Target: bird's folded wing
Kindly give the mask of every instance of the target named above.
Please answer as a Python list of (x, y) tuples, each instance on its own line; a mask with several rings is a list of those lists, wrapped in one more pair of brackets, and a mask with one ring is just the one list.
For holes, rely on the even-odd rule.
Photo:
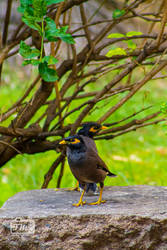
[(93, 149), (90, 153), (92, 156), (96, 164), (97, 168), (101, 169), (106, 172), (108, 176), (112, 176), (112, 177), (116, 176), (116, 175), (110, 172), (106, 164), (105, 163), (100, 157)]
[(81, 135), (82, 139), (83, 139), (86, 146), (88, 150), (92, 149), (93, 150), (96, 152), (97, 152), (97, 148), (95, 143), (94, 140), (88, 137)]

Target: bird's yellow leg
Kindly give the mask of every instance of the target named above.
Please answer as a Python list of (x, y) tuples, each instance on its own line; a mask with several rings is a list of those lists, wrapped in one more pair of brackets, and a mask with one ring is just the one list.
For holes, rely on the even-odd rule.
[(79, 186), (79, 182), (77, 180), (76, 186), (72, 188), (68, 188), (67, 190), (72, 191), (80, 191)]
[(83, 194), (81, 194), (79, 202), (77, 204), (73, 204), (73, 206), (77, 206), (76, 207), (84, 205), (86, 202), (82, 201), (85, 191), (84, 189), (82, 193)]
[(89, 203), (89, 205), (101, 205), (99, 204), (104, 203), (107, 201), (103, 200), (102, 199), (103, 187), (102, 189), (101, 187), (100, 192), (99, 198), (97, 202)]
[[(71, 191), (79, 191), (80, 193), (79, 183), (77, 180), (76, 186), (71, 188), (64, 188), (64, 190)], [(60, 188), (55, 188), (55, 191), (59, 191), (62, 189)]]

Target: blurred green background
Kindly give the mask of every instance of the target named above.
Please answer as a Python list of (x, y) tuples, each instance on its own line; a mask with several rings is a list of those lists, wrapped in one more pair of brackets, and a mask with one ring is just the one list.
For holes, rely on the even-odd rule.
[[(119, 176), (112, 179), (106, 177), (105, 185), (156, 185), (167, 185), (167, 146), (166, 133), (162, 123), (160, 124), (151, 126), (140, 129), (115, 138), (115, 139), (108, 141), (101, 140), (96, 142), (100, 155), (106, 163), (111, 171)], [(59, 154), (54, 151), (47, 152), (34, 155), (19, 155), (13, 159), (0, 169), (0, 190), (1, 188), (0, 206), (11, 196), (18, 192), (33, 189), (39, 189), (42, 185), (44, 176), (47, 171)], [(150, 82), (122, 107), (109, 118), (106, 122), (113, 122), (118, 121), (131, 114), (149, 105), (153, 105), (152, 111), (148, 110), (138, 115), (137, 118), (145, 117), (144, 115), (159, 109), (161, 104), (166, 101), (167, 89), (165, 84), (165, 80), (156, 80)], [(34, 78), (32, 72), (27, 73), (22, 70), (13, 70), (12, 65), (5, 65), (4, 72), (4, 81), (0, 88), (0, 108), (3, 113), (23, 94)], [(100, 102), (92, 114), (87, 117), (86, 121), (96, 120), (102, 116), (103, 112), (125, 95), (125, 93)], [(76, 182), (70, 171), (67, 162), (66, 164), (64, 174), (60, 187), (70, 187), (74, 186)], [(52, 180), (49, 185), (49, 188), (55, 188), (59, 174), (61, 168), (57, 168), (55, 172)], [(97, 89), (101, 87), (102, 82), (98, 81), (95, 86), (94, 84), (87, 87), (88, 91)], [(67, 118), (66, 123), (72, 123), (78, 114), (77, 112)], [(136, 81), (141, 75), (140, 69), (134, 76)], [(74, 106), (79, 105), (80, 101), (74, 101)], [(8, 125), (10, 121), (6, 121), (1, 125)], [(40, 115), (40, 110), (34, 120)], [(105, 84), (105, 78), (101, 80)], [(113, 77), (113, 75), (109, 75), (108, 77)], [(53, 92), (52, 97), (56, 94)], [(32, 78), (28, 77), (32, 74)], [(117, 72), (112, 73), (117, 75)], [(57, 139), (56, 137), (51, 139)]]

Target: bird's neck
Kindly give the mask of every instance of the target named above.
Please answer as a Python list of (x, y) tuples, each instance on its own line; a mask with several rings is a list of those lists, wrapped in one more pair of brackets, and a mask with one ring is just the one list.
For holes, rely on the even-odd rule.
[(86, 150), (86, 149), (85, 145), (78, 145), (76, 144), (72, 145), (73, 144), (69, 145), (69, 149), (70, 147), (71, 151), (80, 152), (85, 152)]
[(89, 131), (87, 132), (80, 134), (86, 137), (90, 137), (89, 138), (93, 139), (93, 136), (95, 135), (91, 134)]

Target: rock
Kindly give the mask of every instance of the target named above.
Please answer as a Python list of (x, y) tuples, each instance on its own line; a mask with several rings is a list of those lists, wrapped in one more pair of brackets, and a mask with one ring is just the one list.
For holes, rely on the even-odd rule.
[[(142, 250), (146, 249), (153, 250), (167, 250), (167, 187), (145, 186), (128, 186), (124, 187), (105, 187), (103, 198), (106, 199), (106, 203), (99, 206), (93, 206), (87, 205), (76, 208), (71, 205), (79, 200), (80, 193), (63, 189), (56, 191), (52, 189), (34, 190), (18, 193), (7, 201), (0, 210), (0, 249), (17, 249), (54, 249), (66, 249), (70, 250), (75, 249), (79, 250), (99, 249), (124, 250), (128, 249), (133, 250)], [(97, 200), (97, 196), (85, 196), (85, 200), (91, 202)]]

